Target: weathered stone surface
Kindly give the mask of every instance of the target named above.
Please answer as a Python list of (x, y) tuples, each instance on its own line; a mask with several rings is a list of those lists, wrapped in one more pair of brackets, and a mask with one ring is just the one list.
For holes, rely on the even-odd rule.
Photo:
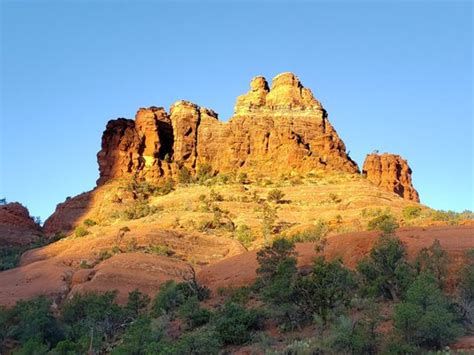
[(98, 185), (105, 183), (109, 179), (133, 173), (141, 169), (142, 165), (139, 153), (142, 150), (139, 137), (135, 127), (135, 121), (122, 118), (115, 120), (110, 120), (107, 125), (102, 137), (102, 148), (97, 155), (100, 173), (100, 176), (97, 182)]
[(102, 149), (98, 154), (100, 175), (98, 186), (110, 179), (125, 176), (137, 176), (149, 179), (175, 178), (178, 171), (184, 167), (194, 175), (202, 164), (206, 164), (216, 173), (244, 171), (250, 175), (278, 176), (282, 174), (306, 173), (316, 169), (324, 169), (354, 173), (358, 172), (357, 164), (347, 155), (345, 145), (329, 122), (327, 113), (309, 90), (303, 86), (298, 78), (292, 73), (282, 73), (274, 78), (270, 90), (266, 79), (260, 76), (252, 79), (249, 92), (238, 97), (234, 115), (228, 123), (219, 122), (215, 112), (186, 101), (179, 101), (172, 105), (169, 116), (162, 108), (139, 109), (135, 121), (121, 119), (109, 122), (102, 138)]
[(412, 172), (406, 160), (399, 155), (389, 154), (386, 153), (381, 155), (377, 154), (369, 154), (366, 158), (363, 167), (363, 174), (372, 182), (376, 185), (393, 192), (408, 200), (419, 202), (419, 196), (412, 184), (412, 180), (411, 176)]
[(19, 203), (15, 202), (2, 205), (0, 205), (0, 246), (23, 246), (38, 240), (42, 235), (41, 227), (36, 223), (30, 215), (28, 209)]

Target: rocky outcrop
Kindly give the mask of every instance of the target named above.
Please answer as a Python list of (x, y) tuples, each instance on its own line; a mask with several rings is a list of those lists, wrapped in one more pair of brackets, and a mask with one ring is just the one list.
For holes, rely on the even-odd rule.
[(373, 182), (374, 184), (399, 195), (405, 199), (417, 202), (420, 202), (418, 193), (413, 186), (411, 176), (412, 172), (406, 160), (399, 155), (389, 154), (386, 153), (381, 155), (377, 154), (369, 154), (366, 158), (363, 167), (363, 173), (369, 181)]
[(345, 145), (329, 122), (327, 113), (308, 88), (304, 87), (293, 73), (283, 73), (274, 78), (270, 89), (266, 80), (260, 76), (251, 80), (250, 91), (237, 99), (234, 115), (227, 124), (220, 122), (215, 112), (186, 101), (179, 101), (172, 105), (169, 115), (161, 108), (139, 109), (135, 121), (122, 119), (109, 121), (102, 139), (102, 149), (98, 154), (100, 176), (98, 186), (113, 178), (125, 176), (136, 176), (148, 179), (175, 178), (179, 170), (185, 168), (195, 175), (201, 165), (211, 167), (213, 173), (221, 173), (243, 171), (251, 175), (278, 176), (282, 174), (306, 173), (316, 169), (325, 169), (333, 171), (358, 172), (357, 164), (351, 160), (346, 151)]
[(0, 247), (9, 246), (23, 246), (38, 240), (42, 235), (41, 227), (36, 223), (30, 215), (28, 209), (19, 203), (15, 202), (16, 203), (9, 203), (4, 205), (0, 205)]

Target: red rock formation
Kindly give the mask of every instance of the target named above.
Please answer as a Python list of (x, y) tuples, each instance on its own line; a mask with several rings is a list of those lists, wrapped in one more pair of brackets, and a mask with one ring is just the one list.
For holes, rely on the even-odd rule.
[(393, 192), (408, 200), (419, 202), (419, 196), (412, 184), (412, 180), (411, 176), (412, 172), (406, 160), (404, 160), (400, 155), (388, 154), (386, 153), (381, 155), (377, 154), (369, 154), (366, 158), (363, 167), (363, 174), (366, 175), (367, 179), (376, 185)]
[(28, 209), (19, 203), (14, 202), (4, 205), (0, 205), (0, 246), (21, 246), (26, 245), (35, 241), (42, 236), (41, 228), (38, 226), (30, 215)]
[(284, 73), (274, 77), (271, 90), (263, 76), (252, 79), (249, 92), (237, 99), (234, 115), (228, 123), (219, 122), (216, 113), (186, 101), (179, 101), (172, 106), (169, 117), (162, 108), (139, 109), (135, 121), (120, 119), (109, 122), (102, 138), (102, 149), (98, 154), (100, 175), (98, 186), (110, 179), (123, 176), (140, 176), (150, 179), (174, 177), (180, 168), (185, 167), (194, 175), (201, 164), (210, 165), (215, 173), (245, 171), (251, 175), (262, 174), (269, 176), (277, 176), (294, 172), (303, 173), (322, 168), (334, 171), (358, 172), (358, 167), (347, 155), (345, 146), (328, 120), (327, 114), (310, 90), (304, 87), (293, 73)]

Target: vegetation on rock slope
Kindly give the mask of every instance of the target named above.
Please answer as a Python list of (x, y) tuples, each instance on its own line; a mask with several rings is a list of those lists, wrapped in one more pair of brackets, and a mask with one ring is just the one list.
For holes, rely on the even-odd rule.
[[(465, 266), (455, 291), (447, 294), (441, 282), (447, 261), (446, 257), (430, 258), (431, 264), (421, 262), (428, 255), (442, 255), (442, 250), (436, 244), (420, 253), (416, 263), (408, 263), (403, 244), (393, 235), (385, 235), (374, 247), (368, 257), (360, 263), (356, 271), (349, 270), (338, 259), (330, 261), (321, 256), (316, 258), (310, 270), (297, 270), (293, 243), (285, 239), (277, 239), (258, 253), (258, 278), (255, 284), (243, 288), (221, 290), (218, 295), (213, 295), (193, 278), (181, 283), (171, 281), (162, 285), (161, 290), (153, 300), (138, 291), (130, 292), (127, 303), (121, 306), (115, 303), (115, 293), (77, 295), (63, 304), (58, 313), (53, 311), (50, 301), (42, 297), (27, 301), (20, 301), (12, 309), (0, 308), (0, 345), (5, 349), (14, 347), (17, 354), (72, 354), (87, 353), (140, 354), (216, 354), (223, 349), (231, 350), (244, 346), (257, 352), (270, 351), (280, 354), (302, 354), (310, 353), (333, 354), (345, 353), (358, 354), (384, 353), (397, 354), (417, 353), (431, 349), (441, 349), (465, 332), (472, 330), (474, 322), (472, 311), (472, 282), (474, 271), (474, 258)], [(280, 331), (275, 339), (274, 326)], [(441, 271), (441, 275), (435, 275), (434, 270)]]

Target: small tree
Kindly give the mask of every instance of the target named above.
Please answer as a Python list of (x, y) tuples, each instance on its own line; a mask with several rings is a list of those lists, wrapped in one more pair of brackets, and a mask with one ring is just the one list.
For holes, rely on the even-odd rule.
[(440, 244), (439, 240), (436, 239), (429, 248), (422, 248), (418, 255), (415, 263), (419, 273), (430, 273), (434, 276), (437, 281), (439, 286), (443, 289), (447, 275), (447, 271), (449, 260), (447, 253), (442, 248)]
[(150, 302), (150, 298), (148, 295), (141, 292), (137, 289), (136, 289), (128, 294), (128, 301), (125, 308), (128, 312), (133, 318), (137, 318), (141, 313), (144, 313)]
[(277, 219), (277, 209), (272, 207), (267, 203), (263, 203), (262, 208), (262, 232), (264, 239), (265, 243), (268, 243), (273, 232), (273, 230), (274, 224)]
[(324, 324), (326, 324), (329, 313), (338, 307), (347, 307), (352, 297), (352, 292), (356, 285), (354, 278), (351, 271), (344, 267), (340, 259), (336, 259), (332, 261), (327, 261), (322, 256), (315, 259), (311, 274), (307, 276), (299, 277), (295, 284), (294, 301), (299, 307), (310, 315), (318, 314), (322, 319)]
[(297, 277), (296, 258), (296, 254), (294, 250), (294, 243), (283, 238), (274, 240), (271, 246), (267, 246), (261, 249), (257, 254), (257, 258), (259, 265), (257, 272), (258, 278), (255, 286), (260, 287), (262, 299), (270, 306), (269, 310), (275, 319), (279, 320), (281, 324), (284, 328), (295, 328), (299, 324), (301, 317), (299, 310), (294, 301), (294, 284)]
[(395, 307), (394, 324), (396, 328), (403, 336), (408, 343), (419, 346), (438, 349), (450, 343), (462, 334), (462, 329), (456, 320), (456, 316), (451, 310), (451, 306), (448, 300), (443, 294), (440, 289), (435, 278), (429, 273), (420, 274), (407, 291), (406, 300)]
[(397, 300), (401, 297), (413, 278), (413, 271), (406, 258), (406, 250), (399, 238), (390, 236), (381, 236), (371, 250), (369, 257), (364, 259), (357, 265), (357, 269), (361, 275), (364, 287), (363, 291), (367, 294), (375, 296), (379, 295), (388, 299)]
[(258, 329), (259, 325), (259, 319), (260, 317), (256, 311), (252, 310), (248, 310), (242, 305), (235, 303), (227, 303), (218, 314), (216, 320), (214, 321), (214, 325), (219, 337), (224, 344), (228, 344), (239, 345), (245, 343), (250, 340), (252, 330)]

